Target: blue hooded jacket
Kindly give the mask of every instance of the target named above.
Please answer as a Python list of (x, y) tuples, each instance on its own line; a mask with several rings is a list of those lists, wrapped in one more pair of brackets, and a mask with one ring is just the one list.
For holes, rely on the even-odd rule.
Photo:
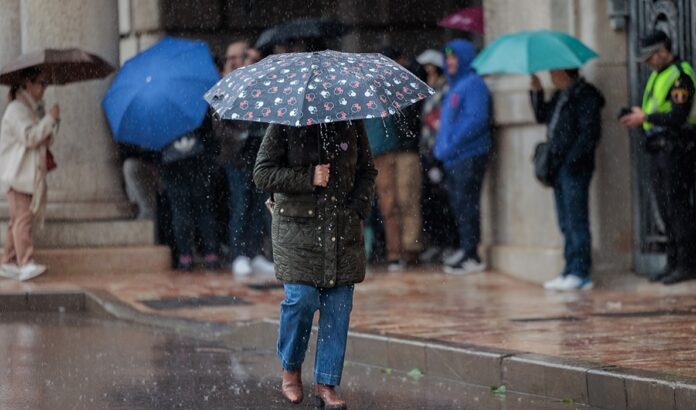
[(453, 75), (447, 72), (449, 90), (442, 100), (440, 126), (433, 151), (436, 158), (443, 162), (444, 167), (450, 169), (463, 160), (488, 153), (491, 147), (490, 128), (490, 93), (484, 81), (473, 69), (471, 65), (476, 53), (472, 44), (467, 41), (459, 39), (447, 43), (446, 48), (452, 50), (458, 60), (458, 71)]

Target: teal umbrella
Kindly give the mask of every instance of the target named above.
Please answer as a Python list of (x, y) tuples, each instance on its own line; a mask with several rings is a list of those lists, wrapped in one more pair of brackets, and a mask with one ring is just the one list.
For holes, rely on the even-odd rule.
[(579, 68), (587, 61), (599, 55), (576, 38), (565, 33), (545, 30), (539, 31), (529, 31), (507, 34), (499, 37), (484, 49), (471, 64), (479, 74), (529, 74), (546, 70)]

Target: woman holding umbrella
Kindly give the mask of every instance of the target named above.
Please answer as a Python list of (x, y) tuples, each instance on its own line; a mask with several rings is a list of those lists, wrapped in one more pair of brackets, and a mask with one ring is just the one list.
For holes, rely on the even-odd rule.
[(281, 304), (279, 336), (277, 348), (282, 367), (282, 391), (285, 398), (296, 404), (303, 400), (301, 369), (308, 343), (315, 311), (320, 311), (314, 375), (316, 405), (330, 409), (346, 409), (346, 403), (338, 397), (335, 388), (341, 381), (354, 286), (365, 278), (366, 260), (364, 245), (363, 222), (371, 207), (374, 195), (376, 171), (362, 119), (393, 116), (406, 107), (430, 96), (435, 92), (407, 70), (380, 54), (345, 53), (327, 50), (319, 52), (272, 55), (258, 63), (235, 70), (210, 89), (205, 97), (222, 119), (271, 123), (261, 143), (253, 173), (254, 182), (259, 189), (272, 193), (272, 238), (276, 277), (284, 283), (285, 298)]
[(366, 265), (363, 238), (363, 223), (372, 203), (376, 172), (363, 122), (337, 122), (304, 127), (270, 126), (263, 140), (254, 169), (254, 180), (258, 188), (274, 193), (272, 235), (277, 277), (284, 282), (285, 298), (281, 305), (280, 327), (277, 347), (283, 370), (282, 393), (290, 402), (299, 403), (303, 398), (301, 370), (311, 330), (314, 311), (319, 310), (320, 314), (314, 376), (316, 384), (315, 399), (319, 406), (334, 409), (345, 409), (345, 402), (339, 398), (334, 388), (341, 380), (353, 294), (354, 284), (364, 280)]
[(0, 184), (8, 199), (10, 216), (2, 261), (3, 274), (26, 280), (37, 276), (45, 271), (47, 267), (34, 263), (33, 258), (32, 228), (34, 216), (44, 208), (46, 189), (45, 180), (48, 169), (47, 156), (47, 148), (52, 142), (54, 133), (60, 117), (60, 108), (55, 104), (46, 115), (44, 112), (42, 99), (48, 84), (46, 76), (37, 68), (30, 68), (23, 71), (19, 81), (11, 86), (9, 97), (11, 101), (4, 114), (0, 133)]

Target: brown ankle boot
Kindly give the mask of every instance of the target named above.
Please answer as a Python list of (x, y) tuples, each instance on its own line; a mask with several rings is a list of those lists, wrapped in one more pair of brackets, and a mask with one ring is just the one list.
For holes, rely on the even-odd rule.
[(296, 404), (301, 402), (303, 399), (303, 387), (301, 377), (301, 370), (293, 371), (289, 371), (283, 370), (282, 375), (282, 381), (281, 390), (284, 397), (292, 403)]
[(315, 404), (317, 408), (329, 410), (346, 410), (347, 406), (345, 401), (339, 398), (334, 386), (326, 385), (317, 383), (315, 389)]

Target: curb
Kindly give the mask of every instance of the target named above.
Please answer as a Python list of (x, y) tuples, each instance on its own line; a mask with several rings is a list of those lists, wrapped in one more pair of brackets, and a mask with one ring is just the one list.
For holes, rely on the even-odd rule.
[[(608, 410), (647, 409), (669, 409), (682, 410), (693, 409), (696, 401), (696, 379), (571, 359), (471, 345), (452, 344), (414, 338), (395, 337), (349, 330), (346, 357), (348, 361), (405, 372), (418, 368), (424, 375), (495, 389), (504, 386), (507, 392), (557, 399), (562, 403), (583, 405)], [(112, 316), (118, 319), (155, 327), (162, 327), (204, 339), (215, 339), (232, 348), (273, 350), (279, 324), (278, 320), (266, 320), (226, 325), (212, 322), (180, 318), (139, 311), (104, 290), (87, 289), (81, 290), (0, 295), (0, 312), (39, 311), (77, 312), (82, 311)], [(311, 336), (315, 341), (317, 330), (315, 326)]]

